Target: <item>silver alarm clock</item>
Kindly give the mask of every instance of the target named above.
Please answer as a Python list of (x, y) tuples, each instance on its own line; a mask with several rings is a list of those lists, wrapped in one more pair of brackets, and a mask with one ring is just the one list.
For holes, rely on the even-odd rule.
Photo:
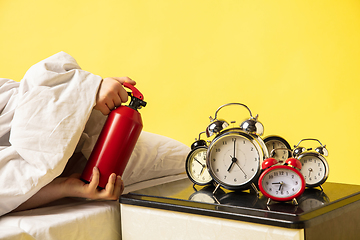
[[(319, 186), (322, 189), (321, 185), (326, 181), (329, 175), (329, 166), (327, 160), (324, 158), (328, 156), (328, 151), (325, 145), (323, 145), (318, 139), (309, 138), (303, 139), (299, 141), (299, 142), (295, 147), (293, 151), (293, 156), (301, 162), (302, 166), (301, 172), (305, 179), (307, 187), (315, 187)], [(321, 145), (313, 150), (312, 148), (305, 148), (299, 145), (300, 143), (305, 141), (316, 141)]]
[[(246, 105), (239, 103), (229, 103), (221, 106), (216, 110), (214, 118), (210, 117), (211, 122), (206, 131), (207, 137), (215, 136), (208, 147), (206, 161), (209, 172), (212, 177), (217, 184), (216, 190), (220, 186), (230, 190), (238, 190), (247, 189), (252, 187), (257, 193), (259, 192), (254, 184), (257, 182), (261, 170), (260, 167), (263, 160), (269, 157), (268, 151), (261, 137), (263, 133), (264, 129), (263, 125), (258, 121), (258, 116), (253, 117), (251, 111)], [(222, 108), (235, 105), (244, 107), (250, 112), (250, 118), (240, 124), (239, 127), (229, 127), (229, 123), (222, 119), (218, 119), (218, 113)]]

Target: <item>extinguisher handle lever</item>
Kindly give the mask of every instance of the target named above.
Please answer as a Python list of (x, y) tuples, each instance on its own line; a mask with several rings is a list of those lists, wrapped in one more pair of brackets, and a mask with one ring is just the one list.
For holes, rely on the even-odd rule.
[(132, 96), (133, 96), (141, 100), (145, 99), (144, 98), (141, 92), (136, 88), (132, 85), (126, 82), (125, 83), (124, 81), (123, 86), (132, 90)]
[(145, 107), (147, 103), (144, 101), (143, 100), (144, 98), (140, 91), (132, 85), (126, 82), (122, 84), (124, 85), (123, 86), (132, 90), (132, 93), (128, 92), (128, 94), (131, 98), (131, 100), (128, 106), (129, 107), (135, 110), (142, 108), (140, 107)]

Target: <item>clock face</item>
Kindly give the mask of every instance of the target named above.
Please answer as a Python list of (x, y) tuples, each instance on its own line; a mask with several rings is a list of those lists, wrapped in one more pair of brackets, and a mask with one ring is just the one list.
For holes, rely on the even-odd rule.
[(301, 195), (305, 189), (305, 182), (303, 177), (300, 172), (293, 168), (288, 166), (280, 165), (275, 166), (271, 167), (264, 171), (259, 180), (259, 187), (261, 191), (265, 196), (277, 201), (288, 201)]
[[(274, 149), (283, 148), (289, 149), (290, 150), (291, 148), (288, 142), (284, 139), (278, 136), (272, 136), (265, 138), (264, 141), (269, 153)], [(279, 162), (283, 162), (290, 157), (291, 157), (291, 153), (289, 151), (281, 149), (278, 150), (274, 151), (274, 155), (272, 157), (279, 161)]]
[(204, 185), (210, 183), (212, 180), (212, 178), (208, 171), (206, 164), (206, 158), (207, 148), (205, 147), (201, 147), (193, 150), (188, 157), (186, 164), (186, 167), (187, 173), (190, 179), (195, 183), (200, 185)]
[(320, 156), (319, 156), (315, 154), (304, 154), (299, 157), (299, 161), (300, 161), (302, 165), (302, 169), (300, 171), (303, 175), (305, 179), (307, 186), (317, 186), (323, 183), (324, 183), (327, 178), (328, 174), (328, 168), (325, 160), (320, 159)]
[(211, 175), (213, 176), (214, 180), (226, 188), (231, 189), (237, 189), (243, 187), (248, 184), (250, 184), (259, 173), (260, 160), (262, 156), (253, 142), (247, 137), (238, 133), (228, 133), (215, 139), (209, 147), (207, 164)]

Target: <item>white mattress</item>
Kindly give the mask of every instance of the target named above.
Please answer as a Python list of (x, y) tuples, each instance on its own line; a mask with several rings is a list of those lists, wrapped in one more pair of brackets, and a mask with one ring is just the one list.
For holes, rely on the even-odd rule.
[[(89, 201), (82, 199), (67, 198), (40, 208), (15, 213), (11, 213), (0, 217), (0, 239), (22, 240), (33, 239), (54, 239), (79, 240), (84, 239), (88, 240), (111, 239), (121, 239), (120, 212), (120, 206), (118, 201)], [(154, 179), (138, 183), (125, 187), (125, 193), (152, 186), (185, 178), (187, 174), (176, 175)]]

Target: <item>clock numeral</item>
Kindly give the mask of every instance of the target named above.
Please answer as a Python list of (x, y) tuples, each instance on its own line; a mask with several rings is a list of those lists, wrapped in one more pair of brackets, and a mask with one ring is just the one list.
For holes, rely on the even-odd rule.
[(255, 148), (251, 147), (251, 151), (255, 150), (253, 149)]
[(221, 150), (222, 149), (218, 148), (214, 150), (217, 152), (220, 152)]
[(269, 179), (273, 179), (273, 175), (269, 175)]
[(234, 182), (237, 182), (237, 179), (235, 177)]
[(232, 138), (232, 142), (235, 142), (236, 140), (236, 138)]
[(223, 141), (223, 145), (227, 145), (227, 141)]

